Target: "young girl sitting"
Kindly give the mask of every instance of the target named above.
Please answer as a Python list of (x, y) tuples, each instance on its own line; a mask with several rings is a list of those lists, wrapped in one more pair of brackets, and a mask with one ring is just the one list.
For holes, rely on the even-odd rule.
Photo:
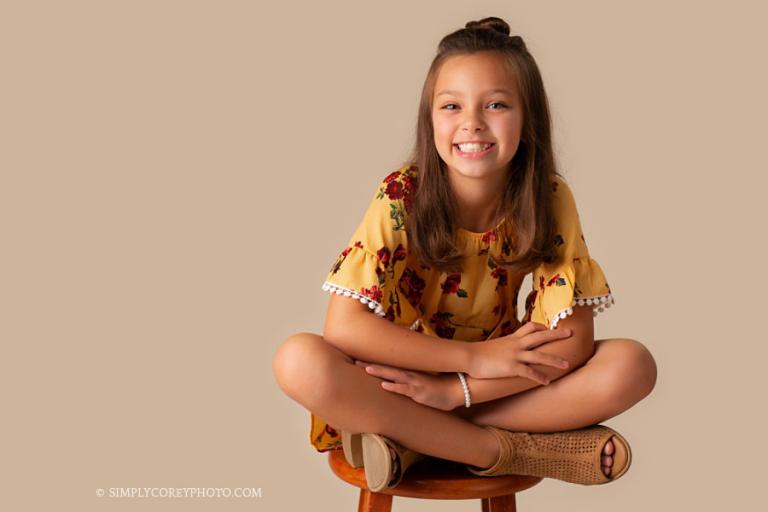
[[(632, 460), (628, 441), (616, 431), (599, 423), (629, 408), (651, 392), (657, 379), (655, 361), (644, 345), (634, 339), (593, 339), (593, 317), (615, 302), (602, 269), (588, 251), (572, 191), (555, 167), (548, 102), (538, 68), (520, 36), (510, 36), (508, 23), (493, 17), (470, 23), (442, 39), (423, 86), (414, 149), (408, 161), (379, 181), (364, 217), (329, 271), (322, 288), (331, 293), (323, 334), (297, 333), (281, 344), (273, 359), (274, 374), (284, 392), (311, 412), (310, 443), (321, 452), (341, 446), (350, 465), (364, 467), (368, 486), (373, 492), (398, 485), (408, 467), (427, 456), (463, 463), (472, 474), (487, 476), (510, 474), (542, 476), (585, 485), (610, 483), (625, 474)], [(520, 321), (516, 304), (523, 278), (531, 272), (533, 284)]]

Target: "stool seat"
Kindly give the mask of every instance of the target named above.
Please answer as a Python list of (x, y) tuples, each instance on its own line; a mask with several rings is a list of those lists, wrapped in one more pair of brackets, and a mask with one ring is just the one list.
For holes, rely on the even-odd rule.
[(469, 473), (463, 464), (439, 458), (427, 457), (408, 468), (399, 486), (377, 492), (368, 491), (364, 468), (354, 468), (347, 463), (342, 448), (329, 450), (328, 459), (332, 471), (341, 479), (350, 484), (360, 488), (359, 512), (390, 512), (393, 496), (427, 499), (482, 499), (482, 511), (505, 512), (515, 512), (515, 493), (528, 489), (542, 481), (541, 477), (511, 475), (484, 477)]

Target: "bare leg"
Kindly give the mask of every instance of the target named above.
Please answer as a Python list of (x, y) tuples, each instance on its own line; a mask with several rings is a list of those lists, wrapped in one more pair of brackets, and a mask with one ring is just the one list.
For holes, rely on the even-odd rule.
[[(632, 340), (599, 340), (594, 356), (584, 365), (547, 386), (540, 386), (522, 393), (477, 405), (469, 409), (458, 408), (449, 413), (418, 404), (407, 397), (380, 388), (380, 378), (369, 375), (346, 355), (315, 334), (302, 333), (293, 336), (284, 342), (273, 359), (273, 368), (281, 388), (292, 398), (336, 427), (352, 432), (378, 432), (412, 449), (431, 456), (467, 463), (480, 467), (489, 467), (498, 457), (498, 449), (494, 437), (480, 426), (491, 425), (512, 430), (535, 432), (559, 431), (586, 426), (613, 416), (626, 409), (647, 394), (654, 385), (649, 380), (651, 365), (655, 381), (655, 365), (643, 346)], [(646, 374), (645, 387), (637, 385), (639, 373)], [(609, 441), (603, 454), (610, 455), (612, 446)]]
[[(649, 351), (638, 341), (627, 339), (596, 340), (595, 354), (585, 364), (546, 386), (539, 386), (514, 395), (475, 405), (470, 408), (456, 408), (454, 413), (479, 425), (490, 425), (514, 431), (529, 432), (550, 432), (574, 429), (599, 423), (628, 409), (651, 392), (656, 381), (656, 365)], [(603, 464), (610, 468), (612, 464), (613, 445), (609, 440), (603, 448)]]
[(490, 425), (514, 431), (535, 432), (550, 432), (568, 430), (598, 423), (621, 413), (649, 394), (654, 386), (656, 377), (656, 367), (650, 352), (639, 342), (627, 339), (596, 340), (595, 354), (583, 365), (546, 386), (538, 386), (517, 394), (474, 405), (468, 409), (463, 407), (454, 409), (454, 413), (479, 425)]
[(351, 432), (376, 432), (423, 454), (484, 467), (490, 466), (498, 458), (499, 452), (495, 437), (485, 429), (452, 413), (419, 404), (408, 397), (387, 391), (381, 387), (379, 378), (368, 374), (348, 356), (324, 340), (321, 336), (310, 333), (301, 333), (289, 337), (280, 347), (273, 357), (273, 369), (279, 385), (287, 395), (337, 428)]

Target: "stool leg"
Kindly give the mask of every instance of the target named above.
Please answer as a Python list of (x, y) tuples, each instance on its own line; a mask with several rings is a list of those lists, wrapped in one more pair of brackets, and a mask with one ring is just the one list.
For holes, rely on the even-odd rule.
[(378, 493), (363, 489), (361, 489), (359, 499), (358, 512), (391, 512), (392, 502), (393, 496), (388, 494)]
[(508, 495), (500, 496), (482, 499), (482, 512), (516, 512), (516, 507), (515, 494), (510, 494)]

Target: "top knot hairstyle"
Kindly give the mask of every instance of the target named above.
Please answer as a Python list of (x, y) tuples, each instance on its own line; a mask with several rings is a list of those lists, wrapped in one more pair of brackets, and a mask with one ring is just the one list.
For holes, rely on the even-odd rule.
[(505, 217), (504, 232), (510, 243), (503, 249), (504, 259), (494, 261), (512, 273), (526, 274), (543, 261), (552, 261), (556, 255), (555, 236), (556, 227), (551, 204), (551, 182), (557, 173), (551, 138), (551, 121), (547, 98), (538, 66), (519, 35), (510, 36), (510, 26), (499, 17), (487, 17), (480, 20), (467, 22), (465, 27), (443, 37), (428, 71), (422, 90), (417, 121), (415, 143), (405, 164), (418, 170), (418, 183), (408, 217), (409, 247), (423, 263), (448, 273), (461, 272), (465, 248), (458, 245), (456, 201), (449, 182), (446, 168), (436, 149), (432, 116), (434, 88), (439, 71), (445, 62), (452, 57), (487, 52), (496, 53), (515, 80), (519, 92), (523, 121), (520, 143), (510, 165), (507, 181), (501, 196), (497, 218)]
[[(510, 27), (504, 20), (496, 17), (488, 17), (478, 21), (470, 21), (465, 24), (465, 29), (489, 29), (497, 32), (511, 39), (512, 44), (516, 44), (524, 46), (523, 39), (519, 36), (510, 36)], [(445, 37), (442, 41), (450, 40), (450, 37), (461, 32), (461, 29)], [(489, 32), (486, 31), (479, 31), (474, 33), (477, 34), (481, 37)]]

